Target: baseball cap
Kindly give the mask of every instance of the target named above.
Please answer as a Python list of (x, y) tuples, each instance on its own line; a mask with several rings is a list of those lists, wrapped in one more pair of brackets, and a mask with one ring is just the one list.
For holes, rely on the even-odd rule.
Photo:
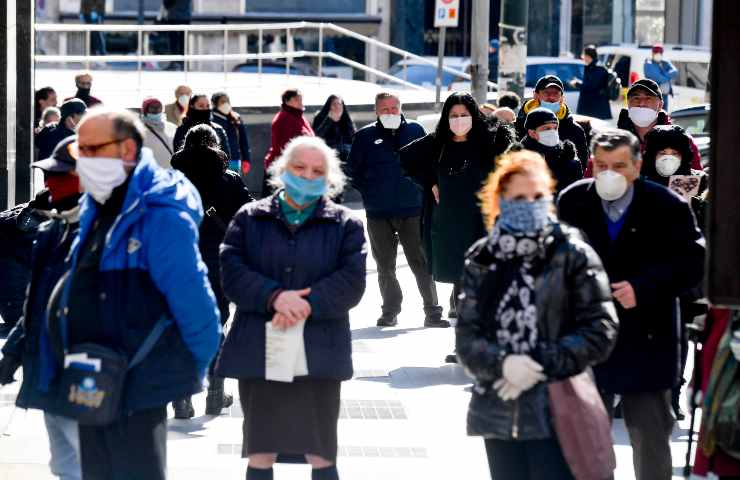
[(639, 90), (643, 90), (655, 97), (662, 98), (662, 93), (658, 84), (654, 81), (650, 79), (644, 78), (633, 83), (630, 87), (627, 94), (628, 97), (635, 93), (635, 92)]
[(663, 53), (664, 51), (664, 47), (660, 44), (655, 44), (652, 48), (652, 53)]
[(81, 100), (77, 98), (73, 98), (66, 101), (62, 104), (60, 108), (61, 114), (61, 118), (64, 119), (74, 114), (80, 114), (85, 113), (87, 108), (85, 103)]
[(75, 143), (77, 139), (76, 134), (59, 141), (52, 154), (49, 158), (38, 161), (31, 164), (32, 167), (37, 168), (50, 173), (65, 173), (74, 170), (76, 166), (76, 159), (73, 155), (74, 148), (72, 147)]
[(564, 87), (562, 82), (557, 76), (553, 75), (545, 75), (538, 80), (535, 86), (535, 91), (538, 92), (547, 88), (552, 87), (558, 88), (562, 92), (564, 92)]

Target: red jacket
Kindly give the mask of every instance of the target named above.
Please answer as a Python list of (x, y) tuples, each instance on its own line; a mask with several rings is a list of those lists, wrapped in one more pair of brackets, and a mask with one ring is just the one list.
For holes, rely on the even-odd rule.
[(264, 160), (265, 170), (279, 157), (287, 143), (294, 138), (300, 136), (315, 136), (313, 129), (303, 115), (303, 111), (294, 108), (286, 105), (282, 105), (281, 110), (277, 113), (272, 122), (271, 133), (271, 146), (266, 155)]

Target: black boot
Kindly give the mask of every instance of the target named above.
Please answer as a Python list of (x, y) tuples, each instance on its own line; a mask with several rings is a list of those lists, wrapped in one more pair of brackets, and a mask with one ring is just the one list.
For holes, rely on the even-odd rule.
[(193, 417), (195, 413), (194, 408), (192, 404), (191, 397), (189, 397), (173, 402), (173, 405), (176, 419), (189, 419)]
[(206, 415), (220, 415), (223, 409), (230, 407), (233, 403), (233, 397), (224, 392), (224, 378), (212, 376), (209, 375), (208, 379), (209, 384), (206, 401)]
[(316, 469), (312, 469), (311, 480), (339, 480), (338, 472), (335, 464), (331, 466), (326, 468)]

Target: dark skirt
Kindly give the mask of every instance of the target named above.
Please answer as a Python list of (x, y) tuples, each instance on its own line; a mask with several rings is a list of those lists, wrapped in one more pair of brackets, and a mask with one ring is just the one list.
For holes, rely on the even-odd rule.
[(297, 455), (313, 454), (332, 462), (336, 462), (337, 450), (337, 426), (340, 408), (340, 394), (341, 382), (337, 380), (297, 379), (292, 383), (288, 383), (259, 380), (239, 380), (240, 402), (244, 413), (242, 457), (260, 453), (279, 453), (281, 458), (293, 458)]

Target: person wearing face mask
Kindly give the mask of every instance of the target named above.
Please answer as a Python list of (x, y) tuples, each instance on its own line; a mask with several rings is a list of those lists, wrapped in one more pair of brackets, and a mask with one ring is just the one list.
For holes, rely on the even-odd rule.
[(571, 84), (580, 91), (578, 103), (576, 110), (578, 114), (606, 120), (612, 119), (612, 116), (608, 93), (609, 79), (609, 73), (606, 68), (599, 63), (597, 50), (594, 45), (589, 45), (584, 49), (582, 57), (585, 64), (583, 80), (574, 79)]
[(175, 90), (175, 100), (173, 103), (165, 105), (166, 120), (171, 123), (179, 127), (181, 124), (187, 112), (190, 99), (192, 95), (192, 89), (186, 85), (179, 85)]
[(264, 176), (263, 180), (262, 197), (271, 195), (273, 190), (268, 173), (270, 165), (278, 158), (289, 141), (298, 136), (311, 136), (316, 135), (304, 115), (305, 108), (303, 102), (303, 94), (297, 89), (289, 89), (284, 91), (281, 97), (282, 104), (279, 111), (272, 120), (271, 129), (271, 145), (264, 159)]
[(45, 357), (51, 373), (40, 380), (39, 388), (50, 388), (66, 366), (59, 358), (59, 354), (82, 344), (102, 345), (120, 352), (130, 361), (146, 340), (146, 355), (126, 374), (118, 417), (111, 423), (99, 426), (80, 425), (79, 432), (82, 478), (135, 478), (162, 480), (166, 478), (167, 403), (201, 391), (208, 366), (218, 349), (221, 329), (218, 309), (198, 247), (198, 228), (203, 216), (201, 200), (197, 191), (180, 171), (163, 169), (156, 163), (150, 150), (143, 147), (144, 128), (138, 118), (128, 111), (101, 109), (87, 113), (77, 127), (76, 170), (85, 193), (81, 199), (80, 227), (68, 258), (67, 273), (55, 288), (49, 302), (48, 330), (60, 333), (61, 343), (51, 342), (52, 354)]
[(143, 101), (141, 109), (141, 120), (146, 130), (144, 138), (144, 146), (152, 151), (154, 157), (158, 164), (164, 168), (170, 168), (170, 164), (173, 153), (172, 146), (177, 127), (173, 124), (165, 120), (162, 103), (157, 98), (148, 98)]
[(559, 139), (558, 120), (554, 112), (541, 107), (531, 111), (527, 116), (525, 124), (527, 135), (522, 140), (521, 144), (523, 148), (536, 152), (544, 157), (556, 181), (556, 195), (569, 185), (583, 178), (581, 164), (576, 155), (576, 149), (572, 142)]
[[(288, 459), (311, 463), (313, 480), (337, 480), (337, 424), (339, 416), (341, 382), (352, 378), (351, 341), (349, 311), (361, 301), (366, 285), (366, 245), (363, 224), (350, 210), (331, 201), (343, 188), (345, 180), (336, 152), (317, 137), (302, 136), (291, 140), (271, 167), (271, 179), (276, 192), (269, 197), (249, 204), (238, 212), (229, 226), (220, 251), (221, 269), (225, 294), (237, 307), (236, 316), (218, 359), (215, 374), (239, 380), (239, 397), (244, 413), (242, 456), (249, 458), (246, 480), (273, 480), (273, 464)], [(294, 350), (298, 357), (295, 368), (279, 376), (266, 364), (267, 346), (266, 335), (274, 329), (281, 332), (296, 332), (301, 345)], [(271, 248), (255, 249), (255, 241)]]
[(607, 130), (596, 134), (592, 142), (595, 178), (578, 181), (562, 192), (558, 201), (559, 219), (582, 230), (592, 246), (600, 256), (608, 273), (619, 318), (620, 331), (615, 348), (608, 360), (595, 368), (596, 379), (607, 409), (613, 413), (615, 395), (621, 395), (622, 412), (632, 444), (634, 466), (637, 480), (671, 480), (673, 470), (671, 458), (670, 439), (675, 421), (671, 404), (671, 389), (678, 385), (680, 358), (677, 299), (703, 279), (705, 243), (688, 204), (664, 187), (641, 178), (640, 172), (643, 165), (638, 138), (625, 130)]
[(677, 77), (679, 73), (676, 67), (669, 61), (663, 59), (664, 47), (659, 44), (655, 44), (652, 49), (652, 57), (645, 60), (644, 69), (645, 77), (656, 82), (659, 86), (662, 92), (663, 108), (665, 111), (669, 111), (669, 96), (673, 96), (672, 83)]
[(212, 127), (216, 132), (219, 138), (220, 147), (230, 159), (230, 150), (228, 138), (224, 129), (219, 125), (213, 121), (213, 114), (210, 108), (208, 97), (202, 93), (197, 93), (190, 97), (187, 112), (181, 125), (177, 127), (173, 141), (173, 151), (178, 151), (182, 148), (186, 134), (192, 127), (202, 124), (206, 124)]
[(547, 383), (579, 374), (607, 358), (616, 340), (617, 320), (606, 273), (598, 255), (586, 244), (578, 231), (557, 221), (554, 215), (553, 191), (555, 182), (541, 156), (533, 152), (523, 151), (504, 154), (480, 193), (481, 207), (490, 234), (475, 243), (466, 255), (456, 329), (456, 343), (458, 360), (475, 380), (467, 421), (468, 435), (484, 437), (491, 477), (497, 480), (570, 480), (574, 478), (564, 457), (552, 424)]
[(77, 90), (75, 96), (66, 98), (65, 102), (74, 98), (78, 98), (84, 102), (87, 108), (102, 104), (101, 100), (95, 97), (90, 94), (93, 80), (92, 74), (86, 71), (75, 76), (75, 82)]
[(56, 146), (65, 138), (75, 135), (75, 128), (79, 121), (86, 111), (87, 107), (83, 101), (76, 98), (64, 101), (60, 109), (61, 115), (58, 123), (48, 125), (41, 129), (35, 136), (35, 146), (38, 150), (38, 158), (43, 159), (49, 158), (52, 154)]
[(229, 170), (245, 175), (249, 173), (251, 167), (250, 158), (251, 151), (246, 127), (238, 113), (233, 110), (228, 95), (224, 92), (217, 92), (212, 95), (211, 102), (213, 109), (213, 122), (222, 127), (226, 133), (228, 140), (228, 150), (230, 155)]
[(555, 75), (546, 75), (539, 79), (536, 83), (532, 99), (526, 102), (519, 112), (515, 125), (517, 133), (517, 138), (521, 139), (527, 136), (527, 129), (525, 125), (528, 114), (533, 110), (539, 108), (545, 108), (554, 113), (558, 121), (558, 130), (559, 138), (570, 141), (575, 145), (578, 158), (584, 167), (589, 157), (588, 146), (583, 128), (575, 121), (569, 107), (565, 102), (564, 87), (562, 81)]
[[(451, 316), (455, 315), (459, 281), (462, 273), (465, 252), (479, 238), (485, 234), (485, 229), (478, 205), (477, 193), (490, 172), (495, 168), (495, 159), (513, 143), (514, 131), (509, 125), (499, 124), (491, 128), (482, 115), (474, 98), (468, 92), (456, 92), (448, 97), (443, 107), (436, 131), (408, 145), (401, 150), (401, 164), (404, 171), (424, 190), (423, 235), (425, 250), (429, 260), (430, 270), (436, 282), (453, 283), (453, 292), (451, 300)], [(448, 356), (448, 361), (454, 361), (454, 356)]]
[[(48, 300), (54, 287), (65, 271), (65, 260), (79, 228), (79, 210), (78, 201), (81, 196), (79, 178), (75, 172), (75, 160), (70, 154), (69, 145), (77, 140), (73, 136), (59, 143), (51, 158), (32, 163), (32, 167), (43, 171), (49, 200), (49, 210), (38, 211), (44, 219), (33, 239), (34, 245), (30, 259), (28, 286), (23, 317), (12, 331), (3, 347), (0, 362), (0, 385), (5, 385), (14, 381), (13, 374), (20, 367), (24, 368), (22, 382), (16, 401), (17, 407), (25, 409), (38, 409), (44, 411), (44, 422), (48, 435), (50, 447), (50, 469), (52, 474), (63, 480), (81, 480), (78, 429), (77, 421), (49, 412), (55, 403), (55, 396), (61, 393), (56, 389), (41, 390), (37, 387), (44, 365), (40, 357), (50, 333), (45, 326)], [(3, 269), (3, 276), (10, 274), (9, 270)]]
[(378, 271), (378, 281), (382, 298), (381, 315), (377, 321), (378, 327), (391, 327), (397, 325), (397, 318), (402, 309), (403, 293), (396, 276), (396, 264), (398, 245), (402, 245), (408, 264), (414, 275), (423, 303), (425, 320), (424, 325), (428, 327), (449, 327), (449, 322), (442, 320), (442, 309), (439, 305), (435, 283), (427, 268), (427, 258), (422, 246), (421, 223), (422, 197), (418, 187), (409, 179), (402, 175), (399, 153), (400, 148), (424, 136), (424, 129), (420, 124), (405, 118), (399, 98), (392, 93), (382, 92), (376, 95), (375, 103), (377, 120), (356, 132), (346, 166), (353, 186), (361, 193), (366, 212), (368, 233), (372, 255), (376, 262)]

